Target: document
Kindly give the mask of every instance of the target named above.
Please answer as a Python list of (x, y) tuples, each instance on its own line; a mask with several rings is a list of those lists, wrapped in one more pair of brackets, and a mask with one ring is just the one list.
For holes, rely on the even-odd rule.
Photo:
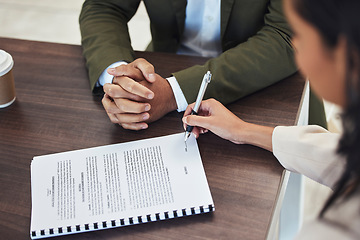
[(187, 142), (187, 151), (185, 150), (184, 133), (180, 133), (166, 136), (124, 143), (123, 143), (34, 157), (31, 166), (31, 184), (32, 204), (30, 236), (33, 239), (112, 228), (197, 214), (211, 212), (215, 210), (195, 137), (191, 136)]

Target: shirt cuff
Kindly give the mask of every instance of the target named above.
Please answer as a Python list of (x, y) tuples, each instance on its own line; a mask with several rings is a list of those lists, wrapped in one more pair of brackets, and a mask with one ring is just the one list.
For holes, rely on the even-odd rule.
[(185, 111), (188, 105), (187, 101), (175, 77), (173, 75), (172, 77), (166, 78), (170, 85), (174, 94), (175, 99), (177, 104), (177, 111), (180, 112)]
[(112, 83), (113, 77), (113, 75), (109, 75), (111, 74), (107, 73), (107, 69), (112, 68), (119, 67), (117, 66), (123, 65), (128, 63), (124, 61), (119, 61), (112, 64), (105, 69), (100, 76), (97, 83), (96, 84), (97, 87), (103, 86), (107, 83)]

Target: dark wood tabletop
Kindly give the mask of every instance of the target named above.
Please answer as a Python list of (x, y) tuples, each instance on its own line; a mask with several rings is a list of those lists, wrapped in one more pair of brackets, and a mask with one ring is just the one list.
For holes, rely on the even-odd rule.
[[(13, 57), (15, 63), (13, 71), (15, 80), (17, 99), (11, 106), (0, 110), (0, 239), (30, 239), (31, 197), (30, 164), (34, 156), (124, 142), (177, 133), (183, 131), (181, 119), (182, 113), (172, 112), (157, 122), (150, 124), (149, 129), (140, 131), (124, 130), (119, 126), (110, 122), (101, 104), (101, 96), (95, 96), (91, 92), (81, 46), (0, 38), (0, 48), (10, 53)], [(59, 237), (56, 239), (257, 239), (265, 239), (271, 219), (284, 169), (270, 152), (248, 145), (237, 145), (218, 137), (210, 132), (198, 138), (199, 149), (214, 202), (216, 211), (212, 213), (111, 229)], [(228, 105), (231, 110), (245, 121), (270, 126), (295, 124), (305, 81), (298, 75), (294, 75), (267, 88)], [(161, 53), (137, 52), (137, 57), (142, 57), (153, 63), (157, 72), (165, 77), (177, 70), (205, 62), (205, 58)]]

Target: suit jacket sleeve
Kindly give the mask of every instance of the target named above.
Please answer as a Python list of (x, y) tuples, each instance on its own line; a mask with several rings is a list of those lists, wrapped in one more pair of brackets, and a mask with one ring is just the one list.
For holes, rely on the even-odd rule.
[[(208, 98), (213, 97), (225, 104), (229, 103), (258, 90), (266, 87), (294, 73), (296, 70), (293, 57), (293, 49), (291, 45), (290, 36), (291, 32), (282, 12), (282, 0), (269, 0), (267, 15), (264, 16), (264, 25), (257, 33), (246, 41), (224, 52), (218, 57), (211, 59), (201, 66), (194, 66), (173, 74), (177, 79), (186, 98), (189, 103), (194, 102), (203, 76), (207, 70), (211, 71), (213, 75), (212, 81), (209, 85), (204, 98)], [(236, 14), (236, 9), (232, 9), (232, 14)], [(251, 21), (252, 15), (246, 18)], [(225, 31), (232, 31), (230, 28)]]
[(331, 133), (321, 127), (313, 125), (307, 126), (276, 127), (272, 137), (273, 147), (273, 155), (277, 158), (284, 168), (294, 172), (302, 174), (322, 184), (332, 188), (340, 177), (345, 167), (345, 158), (337, 153), (337, 148), (340, 136), (338, 133)]
[(86, 0), (83, 5), (79, 18), (80, 28), (82, 39), (83, 54), (86, 59), (86, 64), (89, 71), (89, 74), (91, 89), (94, 89), (96, 83), (101, 73), (111, 64), (120, 60), (130, 62), (134, 60), (134, 52), (132, 48), (129, 34), (127, 24), (135, 13), (140, 3), (140, 0), (126, 1), (113, 1), (91, 0)]

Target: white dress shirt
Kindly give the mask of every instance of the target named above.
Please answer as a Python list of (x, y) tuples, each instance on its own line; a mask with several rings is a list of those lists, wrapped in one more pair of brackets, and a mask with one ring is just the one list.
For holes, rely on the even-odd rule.
[(217, 57), (222, 52), (220, 34), (220, 16), (221, 0), (188, 0), (186, 10), (186, 14), (184, 30), (179, 49), (177, 53), (180, 54), (193, 55), (207, 57)]
[[(186, 14), (184, 30), (179, 49), (177, 53), (180, 54), (192, 55), (208, 57), (215, 57), (222, 53), (220, 34), (220, 12), (221, 0), (188, 0), (186, 10)], [(179, 112), (184, 111), (188, 104), (184, 95), (175, 77), (169, 77), (167, 79), (173, 91)], [(127, 62), (120, 61), (110, 65), (101, 75), (96, 86), (102, 86), (107, 83), (111, 83), (113, 76), (107, 73), (108, 68), (113, 68), (126, 63)]]

